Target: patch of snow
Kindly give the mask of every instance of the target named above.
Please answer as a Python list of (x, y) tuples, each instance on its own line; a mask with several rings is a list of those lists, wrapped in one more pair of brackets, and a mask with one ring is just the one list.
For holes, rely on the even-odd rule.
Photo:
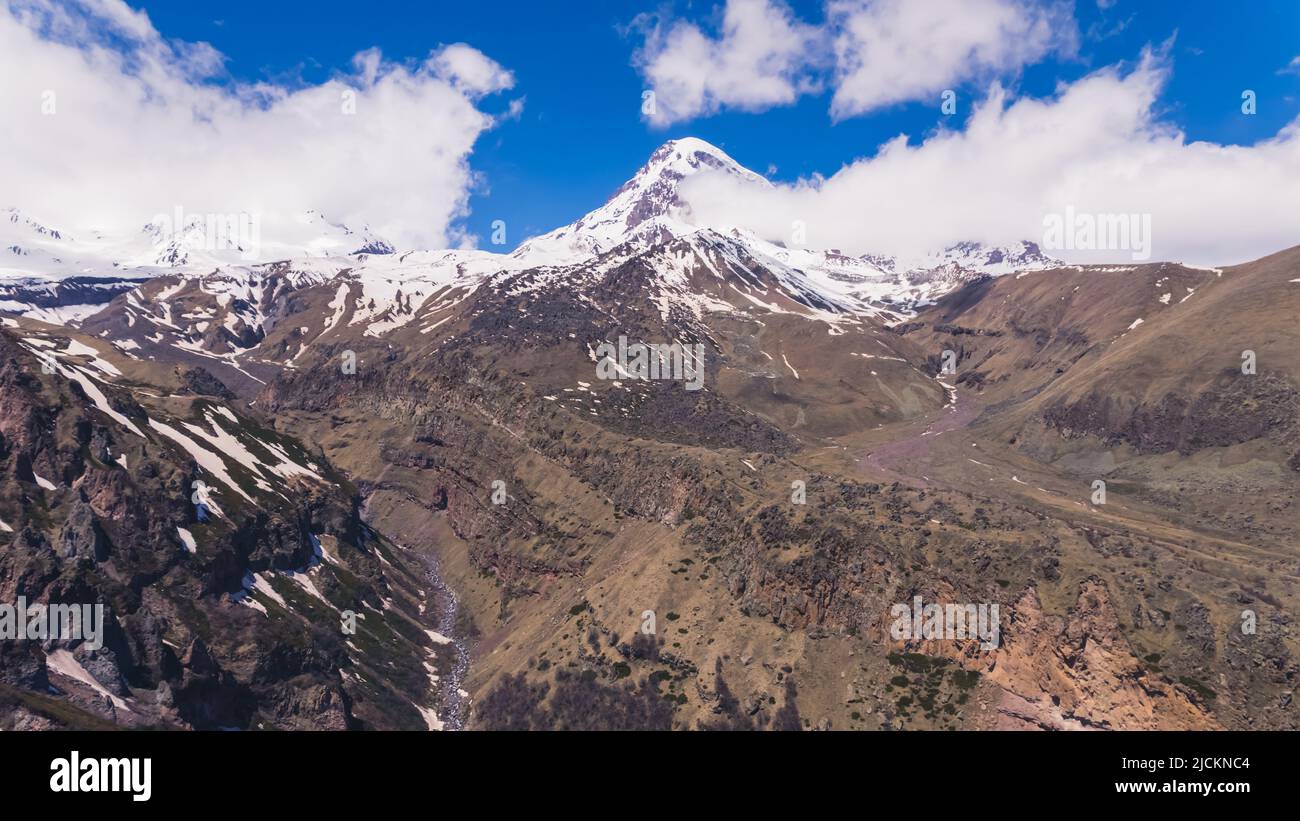
[(86, 356), (91, 358), (91, 364), (102, 372), (109, 376), (120, 377), (122, 373), (114, 365), (101, 357), (99, 351), (74, 339), (69, 339), (64, 353), (71, 356)]
[(245, 574), (242, 580), (242, 584), (245, 589), (250, 592), (255, 591), (261, 593), (283, 608), (288, 609), (288, 605), (281, 595), (275, 591), (271, 584), (258, 573), (249, 572)]
[(151, 418), (149, 422), (150, 427), (179, 444), (205, 470), (246, 500), (253, 502), (252, 498), (237, 484), (229, 474), (223, 460), (215, 454), (205, 449), (188, 436), (172, 427)]
[(421, 714), (429, 731), (440, 731), (444, 730), (445, 725), (439, 718), (435, 710), (431, 708), (423, 707), (412, 702), (413, 706)]
[(132, 712), (124, 700), (111, 692), (106, 688), (76, 660), (72, 653), (65, 649), (56, 649), (46, 656), (46, 667), (61, 675), (78, 681), (88, 686), (97, 693), (110, 700), (116, 709)]
[(146, 437), (141, 430), (128, 418), (111, 407), (102, 391), (95, 385), (89, 374), (76, 366), (66, 367), (60, 364), (57, 369), (64, 375), (77, 381), (92, 401), (96, 408), (110, 417), (127, 429), (142, 438)]
[(444, 323), (452, 319), (454, 315), (449, 315), (436, 322), (421, 329), (421, 334), (428, 334)]
[(907, 360), (901, 357), (891, 356), (882, 356), (855, 352), (851, 352), (850, 355), (870, 359), (878, 359), (895, 361), (906, 362)]
[(304, 589), (307, 593), (320, 601), (330, 608), (337, 611), (339, 609), (323, 595), (315, 585), (306, 572), (292, 571), (280, 575), (294, 582)]
[(279, 464), (267, 466), (271, 472), (283, 478), (288, 478), (299, 475), (308, 476), (322, 482), (326, 481), (312, 468), (316, 466), (307, 467), (300, 465), (291, 459), (284, 448), (275, 443), (253, 437), (249, 437), (265, 448), (279, 460)]
[(800, 379), (799, 373), (789, 362), (784, 353), (782, 353), (782, 357), (783, 361), (786, 366), (793, 374), (796, 379)]
[(944, 389), (948, 398), (944, 408), (955, 406), (957, 399), (957, 388), (954, 386), (944, 382), (936, 376), (936, 379)]
[(231, 600), (242, 605), (247, 606), (260, 612), (265, 616), (269, 617), (269, 613), (263, 605), (252, 597), (248, 590), (242, 590), (231, 595)]

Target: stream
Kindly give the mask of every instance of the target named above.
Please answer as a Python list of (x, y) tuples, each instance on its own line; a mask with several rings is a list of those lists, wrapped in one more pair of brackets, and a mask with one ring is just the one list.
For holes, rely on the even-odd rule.
[[(463, 685), (468, 673), (470, 658), (468, 643), (457, 631), (456, 624), (460, 604), (456, 595), (443, 578), (438, 557), (431, 550), (425, 558), (426, 570), (426, 579), (433, 593), (433, 600), (438, 611), (436, 625), (430, 628), (449, 640), (455, 652), (455, 659), (449, 674), (439, 676), (438, 685), (440, 693), (438, 716), (444, 731), (463, 730), (468, 711), (468, 699), (463, 694)], [(376, 533), (370, 522), (368, 498), (363, 498), (360, 513), (363, 524), (369, 530)], [(411, 549), (395, 541), (392, 543), (406, 550)]]
[(468, 705), (462, 687), (469, 668), (469, 649), (464, 639), (457, 634), (456, 621), (459, 610), (459, 601), (455, 594), (442, 578), (437, 556), (430, 556), (427, 578), (434, 592), (439, 611), (436, 632), (450, 639), (456, 655), (450, 675), (440, 677), (439, 683), (441, 690), (440, 711), (445, 730), (454, 731), (463, 729)]

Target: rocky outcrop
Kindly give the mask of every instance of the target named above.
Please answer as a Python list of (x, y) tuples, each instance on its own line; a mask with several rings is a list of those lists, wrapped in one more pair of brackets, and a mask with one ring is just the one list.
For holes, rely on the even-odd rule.
[(1145, 669), (1120, 629), (1117, 615), (1104, 585), (1094, 578), (1082, 584), (1074, 609), (1065, 617), (1046, 615), (1034, 589), (1027, 589), (1005, 615), (1001, 646), (989, 656), (969, 655), (963, 659), (1009, 693), (998, 707), (1001, 712), (1045, 729), (1215, 729), (1220, 726), (1196, 693)]
[(183, 370), (180, 374), (181, 387), (179, 392), (230, 400), (236, 399), (235, 394), (223, 383), (206, 369), (202, 367), (191, 367)]
[(1174, 451), (1186, 456), (1204, 448), (1235, 445), (1263, 437), (1284, 437), (1300, 423), (1300, 391), (1283, 379), (1267, 375), (1245, 376), (1229, 370), (1204, 390), (1196, 394), (1168, 393), (1155, 403), (1133, 405), (1107, 394), (1093, 393), (1074, 401), (1058, 400), (1043, 412), (1043, 422), (1067, 438), (1089, 435), (1097, 437), (1109, 445), (1126, 443), (1139, 453), (1164, 453)]
[[(88, 635), (0, 642), (0, 687), (9, 687), (27, 717), (16, 715), (8, 726), (33, 727), (49, 722), (68, 727), (99, 727), (105, 723), (140, 727), (346, 729), (361, 726), (339, 672), (352, 664), (339, 631), (337, 610), (379, 608), (388, 600), (396, 617), (415, 619), (417, 605), (400, 603), (389, 583), (415, 587), (408, 570), (376, 561), (374, 539), (359, 521), (357, 500), (329, 481), (290, 481), (247, 504), (228, 489), (222, 497), (224, 515), (199, 522), (190, 496), (196, 480), (215, 481), (170, 441), (132, 434), (98, 410), (77, 383), (58, 375), (41, 375), (39, 365), (0, 328), (0, 522), (0, 603), (102, 605), (104, 623), (100, 647)], [(408, 703), (379, 705), (371, 691), (367, 708), (368, 726), (424, 726)], [(111, 407), (122, 408), (142, 431), (159, 410), (143, 408), (122, 388), (105, 383), (100, 387)], [(407, 639), (391, 636), (392, 650), (371, 643), (370, 665), (384, 667), (383, 654), (416, 668), (415, 681), (425, 677)], [(270, 584), (273, 577), (295, 573), (317, 593), (296, 599), (289, 586)], [(255, 582), (270, 592), (257, 608), (243, 604)], [(339, 545), (326, 568), (317, 539), (329, 536)], [(198, 544), (183, 545), (180, 528)], [(322, 474), (332, 475), (327, 465), (315, 465)]]

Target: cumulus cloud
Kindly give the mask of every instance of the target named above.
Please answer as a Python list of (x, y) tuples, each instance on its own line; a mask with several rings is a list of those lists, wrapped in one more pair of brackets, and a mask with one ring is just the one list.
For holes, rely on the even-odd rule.
[(443, 48), (431, 56), (429, 63), (435, 75), (473, 96), (485, 95), (513, 87), (514, 79), (511, 73), (479, 51), (464, 43), (458, 43)]
[(712, 113), (726, 107), (754, 111), (792, 103), (802, 94), (816, 92), (829, 85), (834, 88), (831, 111), (835, 118), (855, 116), (892, 104), (929, 97), (958, 84), (1004, 75), (1054, 52), (1072, 53), (1078, 38), (1070, 4), (1054, 0), (829, 0), (823, 24), (813, 25), (797, 20), (787, 6), (775, 0), (727, 0), (718, 34), (712, 38), (693, 22), (642, 17), (638, 21), (646, 40), (632, 60), (656, 94), (656, 106), (645, 116), (656, 127)]
[[(1170, 70), (1164, 56), (1149, 51), (1129, 70), (1110, 66), (1062, 87), (1050, 99), (1013, 99), (995, 83), (961, 132), (943, 130), (912, 146), (903, 134), (827, 178), (811, 178), (795, 184), (762, 187), (712, 174), (689, 180), (683, 191), (699, 223), (719, 228), (748, 227), (773, 241), (789, 241), (795, 220), (806, 223), (807, 245), (859, 253), (888, 253), (909, 257), (968, 240), (996, 243), (1043, 239), (1047, 217), (1069, 214), (1150, 214), (1152, 258), (1216, 265), (1246, 261), (1300, 242), (1294, 214), (1300, 213), (1300, 187), (1278, 183), (1300, 178), (1300, 118), (1272, 138), (1248, 147), (1193, 141), (1157, 116), (1153, 107)], [(1054, 254), (1076, 262), (1132, 261), (1130, 249), (1089, 252), (1054, 250)]]
[(495, 122), (480, 106), (483, 96), (512, 87), (512, 74), (467, 44), (440, 47), (422, 63), (394, 64), (374, 49), (357, 54), (349, 70), (320, 85), (240, 84), (225, 81), (225, 57), (207, 44), (164, 39), (147, 17), (119, 0), (10, 0), (0, 12), (0, 106), (7, 114), (0, 134), (0, 169), (5, 203), (68, 231), (137, 229), (154, 216), (182, 208), (190, 214), (260, 214), (265, 236), (298, 225), (301, 213), (315, 209), (337, 222), (370, 229), (402, 246), (442, 247), (467, 241), (457, 226), (476, 178), (467, 161), (477, 137)]
[(724, 106), (754, 111), (791, 103), (802, 93), (816, 86), (811, 74), (822, 33), (815, 28), (797, 21), (786, 4), (769, 0), (727, 0), (718, 37), (712, 39), (693, 23), (641, 17), (636, 25), (645, 32), (645, 44), (633, 58), (656, 95), (655, 106), (645, 114), (651, 123), (661, 126), (715, 112)]
[(859, 115), (884, 106), (937, 95), (949, 87), (978, 78), (996, 76), (1033, 63), (1055, 51), (1071, 51), (1075, 45), (1075, 28), (1070, 6), (1016, 0), (836, 0), (828, 5), (829, 24), (834, 33), (835, 89), (831, 109), (836, 118)]

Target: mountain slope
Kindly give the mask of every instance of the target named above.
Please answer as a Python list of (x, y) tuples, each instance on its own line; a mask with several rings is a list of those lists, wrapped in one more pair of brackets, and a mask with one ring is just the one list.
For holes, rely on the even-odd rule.
[[(1219, 272), (1174, 265), (1064, 266), (1027, 242), (1005, 250), (962, 244), (913, 261), (790, 247), (736, 226), (698, 226), (678, 187), (693, 174), (751, 175), (715, 147), (691, 140), (669, 142), (601, 208), (506, 255), (471, 250), (386, 252), (379, 239), (348, 231), (342, 254), (294, 253), (267, 263), (204, 260), (198, 250), (145, 280), (126, 283), (78, 327), (58, 328), (29, 316), (0, 318), (13, 363), (0, 417), (0, 539), (19, 546), (0, 561), (0, 584), (47, 595), (46, 566), (130, 614), (128, 647), (153, 646), (133, 625), (153, 621), (180, 648), (201, 636), (205, 654), (186, 656), (233, 691), (195, 689), (183, 712), (155, 693), (186, 684), (185, 673), (119, 653), (109, 666), (74, 646), (34, 650), (0, 695), (21, 706), (17, 724), (50, 721), (40, 669), (87, 721), (136, 721), (70, 681), (63, 649), (146, 723), (166, 726), (584, 728), (952, 728), (1129, 729), (1296, 727), (1290, 696), (1300, 642), (1285, 615), (1295, 607), (1294, 443), (1295, 251)], [(1000, 607), (998, 642), (896, 637), (890, 611), (917, 598)], [(57, 564), (63, 532), (102, 533), (81, 565)], [(186, 490), (195, 478), (212, 485), (221, 516), (200, 526)], [(117, 518), (129, 503), (149, 537), (127, 552)], [(1238, 348), (1256, 351), (1259, 382), (1241, 383)], [(365, 615), (355, 637), (338, 629), (343, 609)], [(1092, 481), (1105, 477), (1110, 499), (1092, 502)], [(74, 495), (105, 484), (110, 476), (118, 496)], [(1243, 609), (1259, 617), (1257, 634), (1240, 630)], [(38, 373), (48, 352), (60, 357), (53, 374)]]
[[(1072, 475), (1128, 482), (1132, 491), (1201, 527), (1222, 527), (1229, 520), (1233, 532), (1283, 544), (1295, 537), (1294, 514), (1300, 482), (1296, 455), (1300, 433), (1300, 374), (1290, 353), (1300, 348), (1291, 319), (1300, 308), (1300, 287), (1293, 281), (1300, 266), (1300, 251), (1292, 249), (1258, 261), (1217, 271), (1162, 264), (1114, 268), (1092, 266), (976, 282), (896, 329), (927, 351), (936, 369), (945, 349), (955, 352), (954, 385), (971, 392), (985, 408), (976, 427), (1039, 462)], [(1258, 511), (1234, 514), (1230, 500), (1243, 494), (1264, 500)], [(1255, 373), (1243, 373), (1244, 356), (1254, 356)]]
[[(0, 590), (5, 600), (45, 604), (97, 603), (104, 605), (103, 645), (65, 637), (37, 643), (5, 641), (0, 669), (0, 720), (5, 727), (98, 726), (105, 720), (122, 726), (267, 729), (423, 728), (437, 719), (441, 694), (429, 674), (453, 664), (445, 648), (425, 635), (424, 605), (433, 603), (422, 562), (361, 525), (351, 484), (292, 439), (216, 398), (158, 391), (125, 378), (113, 362), (121, 358), (84, 340), (60, 337), (34, 328), (0, 328)], [(348, 636), (337, 625), (347, 610), (358, 613), (358, 631)], [(45, 373), (41, 362), (52, 355), (54, 373)], [(209, 515), (201, 516), (194, 499), (204, 499)]]

